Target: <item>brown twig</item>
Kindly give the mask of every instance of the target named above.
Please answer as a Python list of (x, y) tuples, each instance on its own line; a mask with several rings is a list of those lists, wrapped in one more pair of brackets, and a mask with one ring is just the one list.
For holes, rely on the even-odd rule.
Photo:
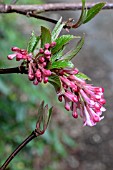
[[(82, 8), (82, 4), (80, 3), (52, 3), (54, 4), (50, 3), (49, 4), (35, 5), (14, 5), (0, 4), (0, 13), (17, 13), (32, 17), (39, 19), (48, 21), (49, 22), (56, 23), (57, 21), (53, 19), (52, 19), (42, 16), (37, 15), (40, 13), (54, 11), (71, 10), (77, 11), (75, 10), (81, 10)], [(113, 3), (106, 3), (106, 5), (102, 8), (105, 9), (113, 9)], [(86, 3), (87, 9), (89, 9), (94, 5), (96, 4), (94, 3)]]
[(14, 157), (19, 153), (22, 149), (23, 148), (32, 140), (36, 137), (40, 135), (41, 134), (37, 135), (37, 131), (35, 129), (24, 141), (20, 144), (8, 158), (5, 162), (0, 168), (0, 170), (5, 170), (6, 168)]
[[(81, 10), (82, 8), (82, 4), (80, 3), (52, 3), (54, 4), (50, 3), (49, 4), (35, 5), (14, 5), (0, 4), (0, 13), (11, 13), (15, 12), (19, 13), (23, 11), (27, 13), (31, 12), (35, 12), (34, 11), (38, 13), (46, 12), (50, 11), (71, 10)], [(106, 5), (102, 8), (105, 9), (113, 9), (113, 3), (106, 3)], [(86, 3), (87, 9), (89, 9), (97, 3)]]
[(27, 71), (25, 67), (23, 66), (18, 66), (20, 67), (8, 68), (4, 68), (0, 69), (0, 74), (7, 74), (16, 73), (27, 74)]

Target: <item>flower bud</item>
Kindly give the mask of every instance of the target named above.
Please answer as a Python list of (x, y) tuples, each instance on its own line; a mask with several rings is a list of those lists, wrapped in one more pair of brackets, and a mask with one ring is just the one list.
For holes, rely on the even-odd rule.
[(41, 77), (41, 72), (38, 68), (35, 74), (36, 77), (39, 78)]
[(37, 79), (36, 78), (33, 82), (34, 85), (38, 85), (38, 83), (39, 83)]
[(28, 74), (28, 77), (30, 81), (33, 81), (35, 78), (36, 77), (32, 74)]
[(48, 81), (48, 77), (44, 77), (43, 83), (44, 81), (45, 85)]
[(12, 47), (11, 50), (15, 52), (20, 52), (20, 48), (16, 47)]
[(51, 54), (52, 53), (48, 50), (45, 50), (44, 53), (46, 56), (50, 56)]
[(39, 51), (40, 54), (43, 54), (44, 52), (43, 48), (40, 48)]
[(45, 49), (49, 49), (50, 45), (49, 43), (48, 43), (44, 45)]
[(16, 57), (16, 54), (10, 54), (12, 55), (8, 55), (7, 57), (10, 61), (11, 60)]
[(45, 60), (46, 59), (42, 56), (39, 57), (39, 62), (43, 63)]
[(56, 45), (56, 42), (52, 42), (50, 45), (51, 49), (52, 48)]

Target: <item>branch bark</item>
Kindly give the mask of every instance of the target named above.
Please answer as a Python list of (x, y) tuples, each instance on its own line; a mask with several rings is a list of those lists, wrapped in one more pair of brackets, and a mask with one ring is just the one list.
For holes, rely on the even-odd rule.
[(36, 130), (34, 131), (21, 143), (14, 151), (8, 158), (0, 168), (0, 170), (5, 170), (6, 168), (12, 160), (22, 149), (23, 148), (32, 140), (36, 137), (38, 136)]
[[(17, 13), (28, 16), (43, 20), (45, 20), (49, 22), (51, 22), (55, 24), (57, 23), (57, 21), (53, 19), (52, 19), (42, 16), (37, 15), (40, 13), (54, 11), (71, 10), (75, 11), (83, 9), (82, 8), (82, 4), (80, 3), (48, 3), (50, 4), (34, 5), (14, 5), (0, 4), (0, 13)], [(113, 3), (106, 3), (106, 5), (102, 8), (105, 9), (113, 9)], [(94, 3), (86, 3), (87, 9), (89, 9), (96, 4)]]
[(20, 67), (8, 68), (4, 68), (0, 69), (0, 74), (7, 74), (16, 73), (27, 74), (28, 72), (24, 66), (18, 66)]
[[(14, 5), (0, 4), (0, 13), (14, 13), (12, 12), (20, 13), (24, 11), (25, 13), (29, 13), (34, 12), (39, 13), (51, 11), (70, 10), (81, 10), (82, 8), (82, 4), (80, 3), (48, 3), (50, 4), (34, 5)], [(102, 8), (105, 9), (113, 9), (113, 3), (106, 3), (106, 5)], [(87, 9), (89, 9), (97, 3), (86, 3)]]

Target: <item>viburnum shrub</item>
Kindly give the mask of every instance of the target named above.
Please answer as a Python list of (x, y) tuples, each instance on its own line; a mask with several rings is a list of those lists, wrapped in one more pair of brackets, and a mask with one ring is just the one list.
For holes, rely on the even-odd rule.
[[(79, 115), (83, 120), (83, 126), (94, 126), (105, 117), (101, 114), (106, 110), (103, 105), (107, 102), (104, 98), (104, 89), (101, 87), (96, 87), (88, 82), (92, 80), (88, 76), (78, 70), (71, 61), (77, 54), (81, 49), (84, 43), (84, 39), (85, 35), (82, 36), (82, 37), (69, 34), (59, 36), (59, 35), (64, 27), (68, 31), (72, 28), (76, 28), (83, 24), (87, 23), (89, 21), (101, 10), (105, 3), (99, 3), (94, 6), (88, 10), (85, 6), (85, 2), (86, 1), (82, 0), (82, 11), (79, 19), (74, 25), (72, 20), (65, 22), (62, 21), (62, 18), (58, 21), (52, 32), (48, 28), (41, 26), (41, 35), (36, 35), (33, 31), (28, 43), (27, 49), (21, 49), (18, 47), (12, 47), (12, 53), (14, 54), (9, 54), (8, 57), (9, 60), (16, 59), (16, 61), (22, 61), (19, 67), (20, 73), (24, 73), (28, 75), (28, 79), (35, 85), (38, 86), (39, 83), (49, 83), (54, 86), (57, 96), (59, 101), (64, 103), (64, 106), (67, 111), (71, 111), (73, 118), (77, 119)], [(48, 105), (44, 106), (44, 102), (42, 102), (39, 108), (38, 113), (38, 119), (36, 124), (36, 128), (28, 138), (24, 142), (9, 158), (0, 170), (3, 170), (23, 146), (24, 146), (35, 137), (43, 134), (47, 128), (52, 112), (52, 108), (48, 109)], [(65, 50), (69, 42), (74, 39), (78, 39), (78, 42), (71, 51), (65, 52)]]
[(90, 80), (89, 77), (82, 73), (76, 68), (75, 69), (71, 60), (80, 50), (84, 42), (84, 36), (80, 39), (76, 47), (65, 54), (64, 50), (66, 47), (68, 42), (75, 38), (80, 38), (69, 34), (58, 37), (59, 34), (64, 25), (65, 24), (61, 24), (61, 18), (52, 32), (52, 34), (46, 27), (41, 27), (41, 36), (36, 36), (35, 33), (32, 33), (30, 40), (28, 44), (27, 50), (16, 47), (12, 47), (13, 54), (8, 55), (8, 59), (11, 60), (16, 57), (16, 61), (23, 61), (21, 65), (24, 66), (27, 71), (28, 79), (33, 82), (34, 85), (38, 85), (40, 83), (49, 83), (53, 85), (56, 91), (59, 101), (65, 103), (65, 109), (68, 111), (72, 111), (72, 116), (77, 119), (79, 114), (83, 120), (83, 125), (93, 126), (105, 117), (101, 114), (106, 110), (103, 106), (106, 102), (103, 95), (104, 89), (101, 87), (95, 87), (91, 84), (89, 84), (85, 81)]

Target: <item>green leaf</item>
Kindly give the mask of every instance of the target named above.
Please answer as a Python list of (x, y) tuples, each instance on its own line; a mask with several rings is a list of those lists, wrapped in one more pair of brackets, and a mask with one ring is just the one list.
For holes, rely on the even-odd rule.
[(65, 45), (71, 40), (75, 38), (75, 36), (71, 35), (63, 35), (59, 37), (56, 39), (56, 44), (54, 48), (52, 48), (52, 54), (54, 54), (63, 48), (64, 44)]
[(77, 54), (81, 49), (84, 43), (84, 35), (77, 44), (76, 48), (70, 51), (64, 55), (61, 59), (70, 60), (77, 55)]
[(40, 105), (38, 110), (37, 121), (38, 122), (40, 123), (42, 119), (44, 110), (44, 101), (42, 101), (42, 103)]
[(42, 122), (43, 126), (43, 130), (45, 131), (47, 128), (47, 122), (48, 116), (47, 118), (48, 110), (48, 105), (46, 105), (45, 107), (44, 105), (43, 114), (43, 120), (42, 118), (43, 124)]
[(52, 69), (55, 68), (64, 68), (68, 67), (69, 68), (73, 68), (74, 66), (72, 62), (67, 60), (59, 60), (52, 63)]
[(63, 23), (62, 22), (62, 17), (61, 17), (54, 28), (52, 32), (52, 42), (56, 40), (56, 39), (59, 35), (62, 29), (65, 24)]
[(79, 73), (75, 75), (77, 77), (81, 79), (87, 80), (91, 81), (91, 80), (88, 76), (81, 72), (79, 72)]
[(45, 27), (42, 26), (41, 29), (41, 47), (43, 48), (46, 43), (51, 43), (51, 35), (50, 30)]
[(82, 9), (81, 14), (78, 20), (73, 26), (73, 28), (77, 28), (78, 27), (83, 23), (84, 19), (85, 18), (87, 13), (87, 9), (85, 9), (85, 0), (82, 0)]
[(83, 23), (84, 23), (84, 24), (88, 22), (93, 18), (96, 16), (94, 15), (97, 15), (104, 6), (106, 3), (104, 2), (100, 3), (99, 3), (95, 5), (90, 9), (88, 11), (85, 19)]
[(56, 76), (50, 76), (49, 79), (49, 83), (53, 85), (56, 91), (57, 92), (61, 90), (62, 88), (62, 86), (59, 76), (55, 75)]
[(39, 42), (40, 38), (40, 37), (35, 35), (33, 31), (32, 33), (28, 43), (27, 49), (28, 53), (30, 53), (34, 51), (35, 47), (36, 47), (38, 42)]
[(53, 55), (52, 54), (51, 61), (52, 63), (56, 60), (60, 59), (63, 55), (63, 52), (65, 48), (63, 47), (62, 49)]
[(84, 9), (85, 6), (85, 0), (82, 0), (82, 5)]
[(47, 117), (46, 127), (47, 127), (50, 121), (52, 113), (53, 107), (51, 107), (48, 112)]

